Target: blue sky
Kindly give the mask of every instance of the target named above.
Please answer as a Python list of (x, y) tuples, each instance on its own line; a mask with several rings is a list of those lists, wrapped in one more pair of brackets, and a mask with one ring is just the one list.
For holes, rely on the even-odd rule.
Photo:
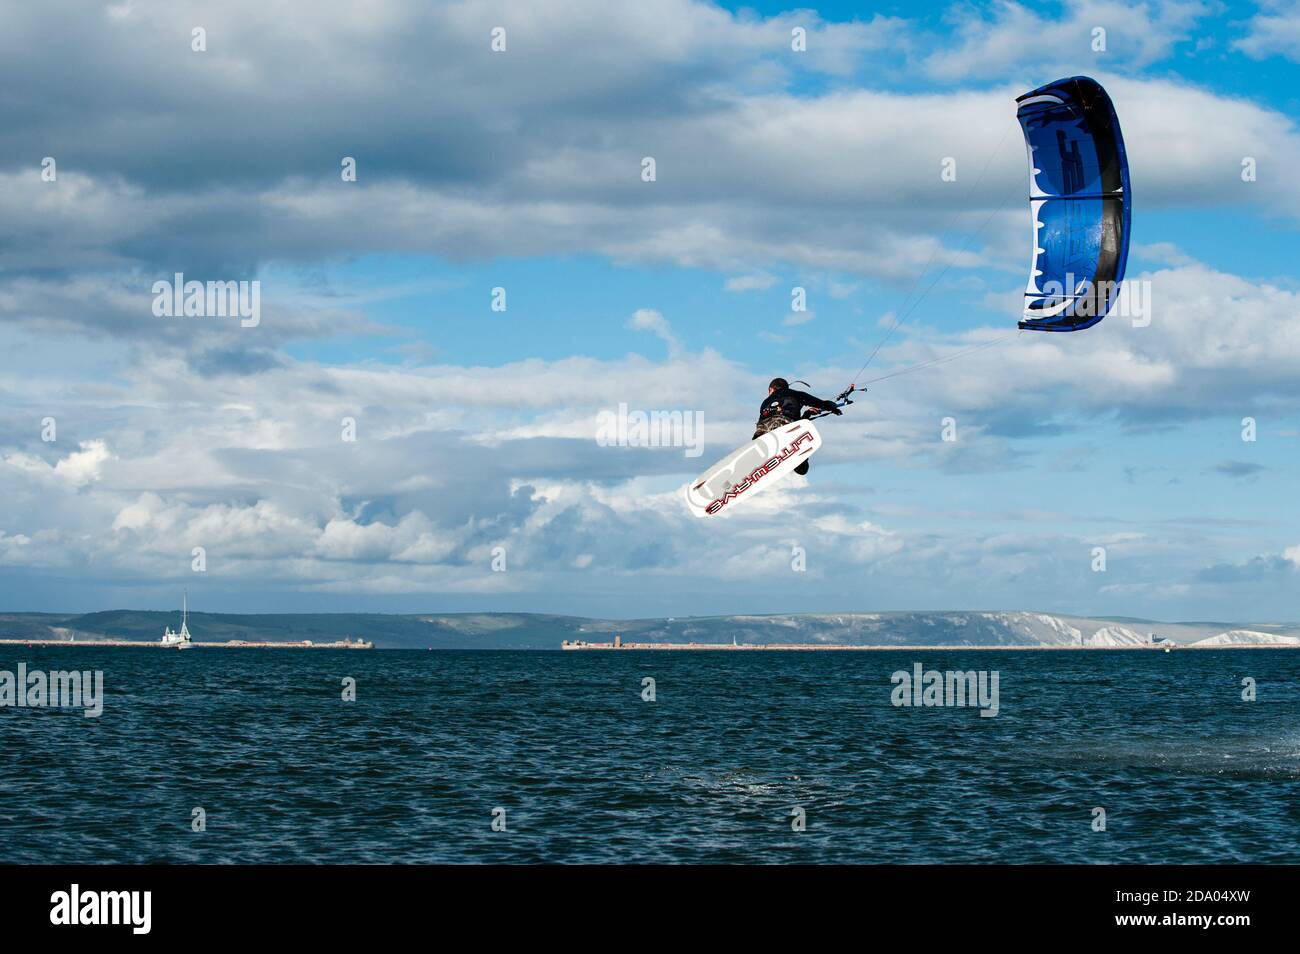
[[(610, 12), (606, 4), (376, 3), (364, 19), (307, 5), (140, 3), (69, 5), (68, 20), (11, 8), (0, 16), (0, 217), (7, 225), (0, 251), (0, 609), (170, 608), (186, 586), (196, 608), (225, 611), (537, 611), (621, 617), (910, 609), (996, 609), (1250, 622), (1299, 619), (1300, 525), (1293, 506), (1300, 402), (1300, 231), (1300, 13), (1292, 3), (1183, 3), (718, 5), (657, 0)], [(1114, 96), (1132, 161), (1134, 215), (1129, 277), (1151, 290), (1151, 326), (1115, 316), (1076, 336), (1014, 333), (1028, 265), (1027, 170), (1013, 99), (1033, 86), (1079, 72), (1098, 77)], [(697, 522), (677, 493), (702, 467), (748, 437), (766, 380), (779, 373), (833, 396), (853, 375), (906, 304), (913, 306), (864, 379), (997, 340), (988, 350), (876, 384), (844, 417), (827, 422), (814, 468), (727, 521)], [(260, 281), (261, 323), (154, 317), (150, 287), (179, 270), (191, 279)], [(617, 406), (703, 415), (704, 449), (600, 446), (596, 421)], [(792, 28), (808, 30), (807, 53), (789, 51)], [(357, 159), (357, 182), (340, 179), (342, 156)], [(793, 288), (806, 289), (808, 312), (791, 314)], [(641, 181), (642, 157), (656, 158), (656, 181)], [(956, 159), (957, 181), (940, 181), (943, 159)], [(506, 28), (506, 51), (488, 48), (496, 26)], [(356, 420), (356, 441), (340, 439), (343, 417)], [(1257, 440), (1241, 440), (1244, 417), (1257, 420)], [(944, 418), (956, 421), (957, 441), (939, 439)], [(57, 179), (42, 181), (42, 158), (56, 159)], [(193, 28), (206, 30), (206, 51), (190, 49)]]

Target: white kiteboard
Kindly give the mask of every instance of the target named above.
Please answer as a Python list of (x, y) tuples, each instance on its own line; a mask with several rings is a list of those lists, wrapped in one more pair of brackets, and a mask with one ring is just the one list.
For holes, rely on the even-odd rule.
[(822, 439), (811, 421), (799, 420), (762, 435), (723, 458), (685, 488), (685, 498), (691, 512), (700, 517), (711, 516), (730, 511), (739, 503), (776, 484), (812, 455), (821, 445)]

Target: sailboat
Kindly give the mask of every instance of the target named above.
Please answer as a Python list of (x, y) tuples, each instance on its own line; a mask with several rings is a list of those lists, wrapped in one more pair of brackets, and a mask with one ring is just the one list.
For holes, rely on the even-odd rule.
[(161, 641), (161, 645), (168, 648), (187, 649), (192, 648), (193, 644), (187, 626), (187, 589), (183, 597), (183, 611), (182, 624), (178, 633), (173, 631), (167, 626)]

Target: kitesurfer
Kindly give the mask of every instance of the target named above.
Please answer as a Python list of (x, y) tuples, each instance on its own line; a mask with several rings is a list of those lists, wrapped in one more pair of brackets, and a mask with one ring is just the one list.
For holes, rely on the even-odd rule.
[[(777, 377), (770, 382), (767, 396), (760, 405), (760, 414), (752, 440), (770, 431), (789, 424), (800, 418), (806, 406), (838, 415), (842, 412), (835, 402), (821, 399), (802, 391), (791, 389), (787, 379)], [(796, 474), (804, 475), (808, 472), (810, 460), (806, 460), (793, 469)]]

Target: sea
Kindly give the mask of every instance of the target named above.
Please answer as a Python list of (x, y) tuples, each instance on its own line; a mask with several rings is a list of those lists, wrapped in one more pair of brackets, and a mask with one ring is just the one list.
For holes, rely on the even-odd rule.
[[(0, 863), (802, 863), (897, 864), (930, 863), (1300, 863), (1300, 650), (739, 652), (589, 651), (570, 652), (96, 648), (2, 646), (0, 671), (101, 671), (103, 713), (89, 718), (78, 708), (0, 707)], [(936, 692), (929, 706), (902, 683), (920, 673), (975, 673), (997, 688), (996, 707)]]

